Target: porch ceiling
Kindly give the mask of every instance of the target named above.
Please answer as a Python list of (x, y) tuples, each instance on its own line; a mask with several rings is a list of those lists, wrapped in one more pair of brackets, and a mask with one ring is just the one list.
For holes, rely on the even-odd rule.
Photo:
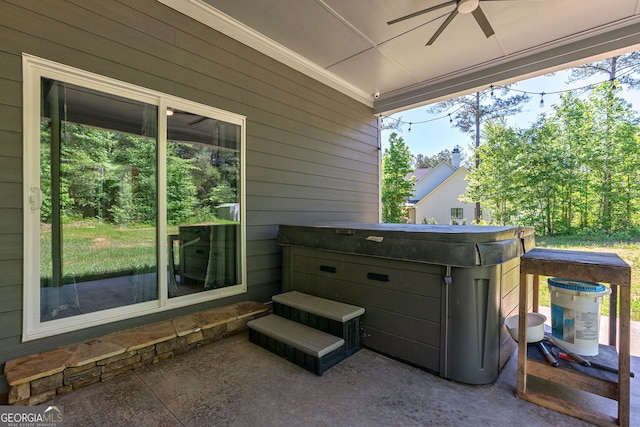
[(454, 95), (466, 93), (488, 86), (507, 83), (600, 58), (640, 48), (640, 0), (480, 0), (480, 7), (496, 33), (487, 39), (471, 14), (458, 14), (432, 46), (424, 46), (456, 5), (452, 5), (391, 25), (387, 21), (449, 1), (447, 0), (261, 0), (157, 0), (194, 18), (315, 78), (372, 107), (375, 113), (389, 113), (425, 104)]

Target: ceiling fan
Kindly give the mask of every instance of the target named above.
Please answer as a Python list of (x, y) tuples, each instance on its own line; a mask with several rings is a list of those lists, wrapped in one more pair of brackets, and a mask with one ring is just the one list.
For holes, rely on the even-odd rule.
[(480, 2), (491, 1), (509, 1), (507, 0), (450, 0), (435, 6), (418, 11), (387, 22), (388, 26), (440, 9), (455, 5), (455, 7), (445, 20), (425, 45), (432, 45), (445, 29), (459, 13), (464, 14), (471, 13), (487, 38), (496, 33), (493, 29), (479, 5)]

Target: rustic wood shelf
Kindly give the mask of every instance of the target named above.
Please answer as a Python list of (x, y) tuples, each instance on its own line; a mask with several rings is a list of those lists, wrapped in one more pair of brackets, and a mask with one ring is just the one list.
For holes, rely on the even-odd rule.
[[(601, 426), (630, 426), (630, 296), (631, 270), (628, 264), (615, 254), (535, 248), (521, 257), (520, 267), (519, 314), (518, 373), (517, 394), (520, 398)], [(610, 345), (615, 347), (617, 334), (617, 304), (619, 299), (618, 381), (610, 381), (562, 368), (555, 368), (527, 357), (526, 326), (526, 314), (529, 310), (529, 288), (533, 296), (531, 306), (534, 312), (538, 310), (539, 279), (541, 275), (599, 282), (609, 284), (613, 290), (610, 299)], [(617, 401), (619, 414), (616, 418), (556, 397), (551, 398), (545, 393), (527, 388), (527, 376), (537, 377), (552, 383), (560, 384)]]

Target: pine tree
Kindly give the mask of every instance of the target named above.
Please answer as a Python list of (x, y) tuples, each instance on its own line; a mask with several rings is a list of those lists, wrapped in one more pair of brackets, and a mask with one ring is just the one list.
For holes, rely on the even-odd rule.
[[(480, 128), (482, 123), (515, 114), (521, 112), (522, 108), (521, 105), (530, 99), (527, 94), (519, 94), (504, 98), (500, 96), (494, 96), (494, 88), (489, 91), (479, 92), (440, 102), (427, 110), (430, 113), (440, 113), (454, 109), (453, 117), (451, 117), (452, 124), (463, 132), (470, 134), (473, 138), (476, 151), (480, 145), (481, 130)], [(475, 221), (478, 222), (481, 220), (481, 214), (480, 203), (476, 202)], [(504, 96), (509, 91), (507, 86), (500, 89), (495, 89), (496, 91), (500, 90), (500, 95)], [(475, 167), (479, 167), (479, 157), (476, 153)]]

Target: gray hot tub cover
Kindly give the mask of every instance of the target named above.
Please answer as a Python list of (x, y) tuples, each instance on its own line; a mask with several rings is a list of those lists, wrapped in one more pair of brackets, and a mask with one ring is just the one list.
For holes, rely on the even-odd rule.
[(488, 266), (497, 265), (522, 255), (535, 246), (534, 232), (533, 227), (505, 226), (473, 226), (360, 223), (345, 222), (307, 225), (280, 225), (278, 236), (278, 243), (283, 246), (295, 246), (337, 252), (458, 267)]

